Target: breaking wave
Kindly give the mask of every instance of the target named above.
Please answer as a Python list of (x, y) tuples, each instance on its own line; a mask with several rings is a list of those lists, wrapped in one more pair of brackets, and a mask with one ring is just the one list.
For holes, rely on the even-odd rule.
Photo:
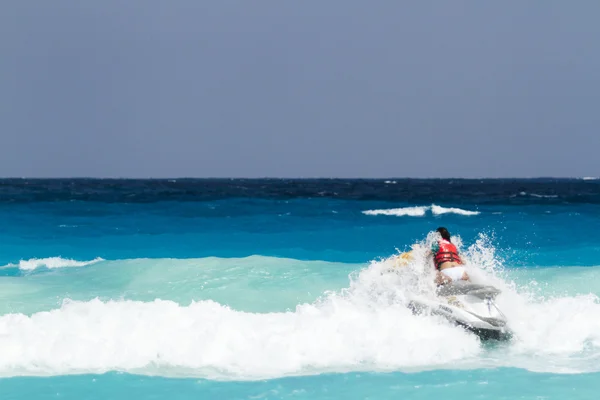
[(363, 211), (363, 214), (373, 216), (377, 215), (398, 216), (408, 216), (421, 217), (426, 215), (427, 211), (431, 211), (432, 215), (454, 214), (466, 216), (480, 215), (480, 211), (473, 211), (450, 207), (448, 208), (433, 204), (430, 206), (419, 206), (399, 208), (370, 210)]
[(242, 311), (210, 299), (182, 303), (170, 300), (135, 301), (122, 299), (77, 301), (65, 299), (59, 308), (27, 315), (18, 312), (0, 316), (0, 372), (1, 376), (95, 373), (118, 371), (169, 376), (189, 376), (231, 380), (256, 379), (330, 372), (482, 368), (499, 366), (525, 368), (529, 370), (565, 373), (600, 371), (600, 302), (595, 294), (566, 295), (549, 297), (538, 294), (532, 276), (515, 283), (485, 236), (466, 249), (458, 236), (453, 239), (467, 260), (466, 268), (475, 282), (494, 284), (504, 292), (498, 298), (498, 304), (507, 316), (516, 337), (506, 345), (487, 347), (477, 337), (439, 317), (412, 314), (405, 305), (411, 296), (434, 296), (433, 271), (426, 257), (432, 235), (425, 242), (412, 245), (413, 261), (397, 267), (395, 257), (373, 262), (349, 274), (345, 288), (322, 292), (316, 301), (298, 303), (288, 311), (270, 312), (254, 312)]
[(31, 271), (40, 268), (46, 268), (50, 269), (72, 267), (82, 267), (103, 261), (105, 260), (99, 257), (89, 261), (81, 261), (70, 259), (64, 259), (60, 257), (51, 257), (47, 258), (35, 258), (27, 260), (22, 260), (17, 264), (9, 264), (4, 266), (3, 268), (12, 268), (17, 267), (22, 270), (27, 271)]

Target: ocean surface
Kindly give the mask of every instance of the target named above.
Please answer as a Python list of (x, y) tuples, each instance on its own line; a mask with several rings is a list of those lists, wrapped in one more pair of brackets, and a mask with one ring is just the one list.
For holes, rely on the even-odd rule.
[[(600, 388), (600, 181), (592, 177), (579, 179), (427, 180), (388, 179), (372, 180), (183, 179), (169, 180), (0, 180), (0, 399), (583, 399), (598, 399)], [(406, 308), (406, 295), (431, 284), (432, 266), (418, 261), (401, 273), (388, 267), (389, 257), (427, 244), (427, 236), (439, 226), (448, 227), (466, 260), (474, 280), (501, 288), (497, 303), (508, 318), (514, 337), (508, 342), (482, 342), (478, 337), (436, 316), (414, 315)]]

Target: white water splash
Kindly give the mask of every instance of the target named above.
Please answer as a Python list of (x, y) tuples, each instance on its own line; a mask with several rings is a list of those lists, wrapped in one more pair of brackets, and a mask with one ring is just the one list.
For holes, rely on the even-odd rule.
[(71, 267), (82, 267), (103, 261), (105, 260), (99, 257), (89, 261), (81, 261), (70, 259), (64, 259), (60, 257), (51, 257), (47, 258), (35, 258), (27, 260), (22, 260), (17, 264), (8, 264), (1, 268), (16, 267), (22, 270), (29, 271), (39, 268), (47, 268), (49, 269)]
[(431, 210), (434, 215), (441, 215), (450, 213), (455, 214), (466, 216), (471, 216), (478, 215), (481, 213), (478, 211), (473, 211), (465, 210), (458, 208), (447, 208), (435, 205), (431, 205)]
[(363, 214), (368, 215), (372, 215), (372, 216), (376, 215), (399, 216), (413, 216), (417, 217), (424, 216), (429, 207), (406, 207), (404, 208), (385, 209), (375, 210), (369, 210), (363, 211)]
[(0, 317), (0, 376), (99, 373), (113, 370), (169, 376), (190, 376), (214, 379), (262, 379), (292, 375), (355, 371), (423, 370), (445, 368), (484, 368), (502, 366), (549, 372), (591, 372), (600, 370), (600, 301), (593, 294), (547, 298), (532, 295), (511, 281), (489, 238), (483, 235), (466, 249), (459, 236), (451, 238), (465, 258), (467, 271), (475, 282), (492, 284), (503, 291), (497, 303), (507, 316), (515, 337), (511, 342), (490, 350), (483, 346), (477, 337), (438, 317), (412, 314), (406, 307), (407, 298), (413, 295), (434, 296), (433, 268), (427, 252), (438, 233), (431, 232), (424, 241), (412, 245), (413, 259), (406, 266), (396, 267), (394, 257), (374, 262), (350, 275), (346, 289), (324, 293), (316, 302), (299, 304), (288, 312), (251, 313), (235, 310), (211, 300), (195, 301), (185, 305), (158, 299), (146, 302), (117, 300), (65, 301), (60, 308), (27, 316), (22, 314), (7, 314)]
[(464, 210), (459, 208), (447, 208), (433, 204), (430, 206), (419, 206), (399, 208), (370, 210), (363, 211), (363, 214), (374, 216), (378, 215), (397, 216), (407, 216), (420, 217), (425, 216), (427, 211), (431, 211), (432, 215), (454, 214), (466, 216), (480, 215), (479, 211)]

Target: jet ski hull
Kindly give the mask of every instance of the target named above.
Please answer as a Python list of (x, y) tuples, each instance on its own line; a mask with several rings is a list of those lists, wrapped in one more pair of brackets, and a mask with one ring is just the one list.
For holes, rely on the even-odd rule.
[(458, 321), (454, 321), (456, 325), (460, 326), (469, 331), (477, 335), (481, 339), (487, 341), (487, 340), (494, 341), (506, 341), (512, 339), (512, 333), (504, 328), (493, 329), (475, 328), (473, 327)]
[(474, 333), (484, 340), (507, 340), (513, 336), (506, 326), (507, 322), (506, 318), (495, 304), (494, 299), (500, 291), (492, 287), (465, 283), (460, 283), (440, 288), (437, 299), (414, 298), (410, 301), (409, 306), (413, 313), (420, 314), (426, 313), (443, 316), (450, 321)]

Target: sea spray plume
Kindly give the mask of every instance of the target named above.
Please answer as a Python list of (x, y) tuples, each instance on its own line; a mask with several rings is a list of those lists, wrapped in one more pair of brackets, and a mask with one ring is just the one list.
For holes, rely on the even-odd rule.
[(504, 273), (504, 260), (499, 257), (493, 243), (493, 237), (492, 237), (485, 233), (479, 233), (475, 242), (462, 252), (463, 258), (471, 265), (473, 270), (481, 270), (487, 274), (495, 277)]
[[(374, 261), (366, 268), (351, 275), (351, 284), (349, 289), (352, 289), (357, 282), (363, 284), (368, 281), (370, 285), (362, 285), (361, 288), (378, 286), (381, 292), (390, 291), (392, 292), (398, 288), (422, 294), (435, 292), (436, 287), (434, 283), (435, 271), (431, 256), (431, 249), (434, 243), (442, 237), (438, 232), (432, 231), (422, 240), (410, 245), (410, 258), (404, 258), (401, 253), (382, 260)], [(451, 237), (452, 243), (456, 246), (468, 272), (476, 283), (489, 284), (500, 284), (507, 286), (505, 281), (503, 260), (498, 256), (491, 237), (481, 232), (475, 242), (466, 249), (461, 238), (458, 234)], [(379, 283), (380, 276), (384, 277)], [(372, 275), (374, 279), (367, 279)]]
[[(405, 299), (414, 295), (432, 297), (436, 296), (437, 287), (434, 282), (436, 270), (433, 265), (431, 251), (432, 245), (442, 237), (437, 231), (429, 232), (423, 241), (414, 243), (410, 248), (410, 258), (405, 257), (406, 253), (395, 255), (381, 261), (374, 261), (367, 269), (360, 272), (360, 277), (364, 279), (370, 274), (384, 276), (383, 283), (379, 283), (379, 293), (394, 293), (394, 297), (398, 299)], [(507, 281), (504, 272), (503, 261), (497, 256), (495, 248), (492, 243), (492, 238), (482, 232), (476, 241), (466, 249), (460, 236), (455, 235), (450, 238), (458, 250), (467, 271), (474, 283), (493, 285), (504, 291), (509, 290), (516, 294), (513, 281)], [(376, 287), (374, 281), (370, 283), (370, 287)]]
[[(365, 297), (369, 296), (385, 303), (396, 302), (407, 305), (409, 297), (413, 295), (435, 296), (436, 286), (434, 282), (435, 276), (435, 270), (432, 263), (430, 250), (434, 242), (440, 239), (439, 232), (429, 232), (425, 239), (410, 246), (410, 258), (403, 259), (397, 255), (378, 261), (374, 261), (366, 268), (350, 276), (351, 282), (350, 286), (347, 290), (353, 293), (362, 292)], [(460, 238), (457, 242), (460, 246)]]
[(480, 233), (474, 243), (464, 250), (463, 259), (466, 260), (466, 266), (473, 282), (491, 285), (496, 287), (507, 293), (511, 293), (513, 297), (532, 301), (536, 299), (536, 294), (540, 292), (537, 286), (537, 282), (533, 281), (526, 285), (517, 286), (515, 282), (510, 278), (510, 272), (506, 267), (506, 260), (500, 256), (494, 243), (494, 234)]

